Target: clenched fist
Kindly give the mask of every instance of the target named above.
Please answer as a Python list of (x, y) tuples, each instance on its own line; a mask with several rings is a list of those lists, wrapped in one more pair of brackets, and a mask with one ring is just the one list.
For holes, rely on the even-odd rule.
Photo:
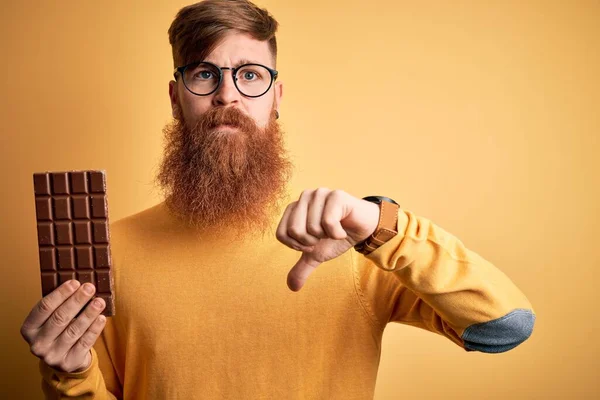
[(368, 238), (377, 228), (380, 213), (378, 205), (368, 201), (357, 198), (341, 190), (331, 190), (324, 188), (313, 190), (305, 190), (298, 200), (288, 205), (278, 226), (276, 236), (279, 241), (291, 248), (302, 252), (300, 259), (289, 272), (287, 282), (289, 288), (294, 291), (300, 290), (308, 277), (320, 264), (339, 256), (358, 243)]

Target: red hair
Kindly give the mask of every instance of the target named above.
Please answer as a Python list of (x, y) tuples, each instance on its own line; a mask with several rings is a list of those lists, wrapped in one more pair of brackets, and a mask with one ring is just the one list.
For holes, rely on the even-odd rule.
[(170, 44), (172, 48), (174, 67), (182, 66), (192, 62), (204, 60), (227, 34), (234, 31), (247, 34), (257, 40), (268, 42), (274, 61), (276, 60), (277, 52), (276, 32), (278, 27), (278, 22), (271, 16), (267, 10), (260, 8), (248, 0), (206, 0), (201, 2), (184, 7), (177, 14), (168, 31)]

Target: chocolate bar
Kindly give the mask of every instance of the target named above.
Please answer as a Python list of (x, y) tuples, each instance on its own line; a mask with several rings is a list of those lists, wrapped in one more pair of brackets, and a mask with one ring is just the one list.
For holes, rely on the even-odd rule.
[(88, 170), (90, 171), (49, 172), (33, 173), (42, 291), (42, 296), (46, 296), (64, 282), (75, 279), (83, 283), (90, 282), (96, 286), (96, 296), (104, 299), (106, 306), (102, 313), (106, 316), (114, 316), (115, 312), (109, 227), (105, 171)]

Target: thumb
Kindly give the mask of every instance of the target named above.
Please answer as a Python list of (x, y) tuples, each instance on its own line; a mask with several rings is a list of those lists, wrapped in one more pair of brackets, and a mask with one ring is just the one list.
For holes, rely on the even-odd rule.
[(306, 281), (309, 276), (321, 263), (313, 258), (311, 257), (310, 253), (303, 252), (299, 260), (290, 271), (287, 278), (287, 284), (290, 289), (295, 292), (299, 291), (304, 285)]

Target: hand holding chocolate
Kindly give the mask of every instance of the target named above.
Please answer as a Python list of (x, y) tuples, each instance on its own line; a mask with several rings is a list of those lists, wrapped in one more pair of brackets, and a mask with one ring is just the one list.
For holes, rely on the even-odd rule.
[(101, 171), (71, 171), (73, 172), (34, 173), (34, 185), (42, 292), (43, 298), (35, 305), (22, 325), (21, 334), (29, 344), (31, 352), (50, 366), (61, 371), (76, 372), (86, 370), (91, 362), (90, 350), (104, 328), (107, 316), (115, 316), (114, 295), (112, 279), (105, 172)]

